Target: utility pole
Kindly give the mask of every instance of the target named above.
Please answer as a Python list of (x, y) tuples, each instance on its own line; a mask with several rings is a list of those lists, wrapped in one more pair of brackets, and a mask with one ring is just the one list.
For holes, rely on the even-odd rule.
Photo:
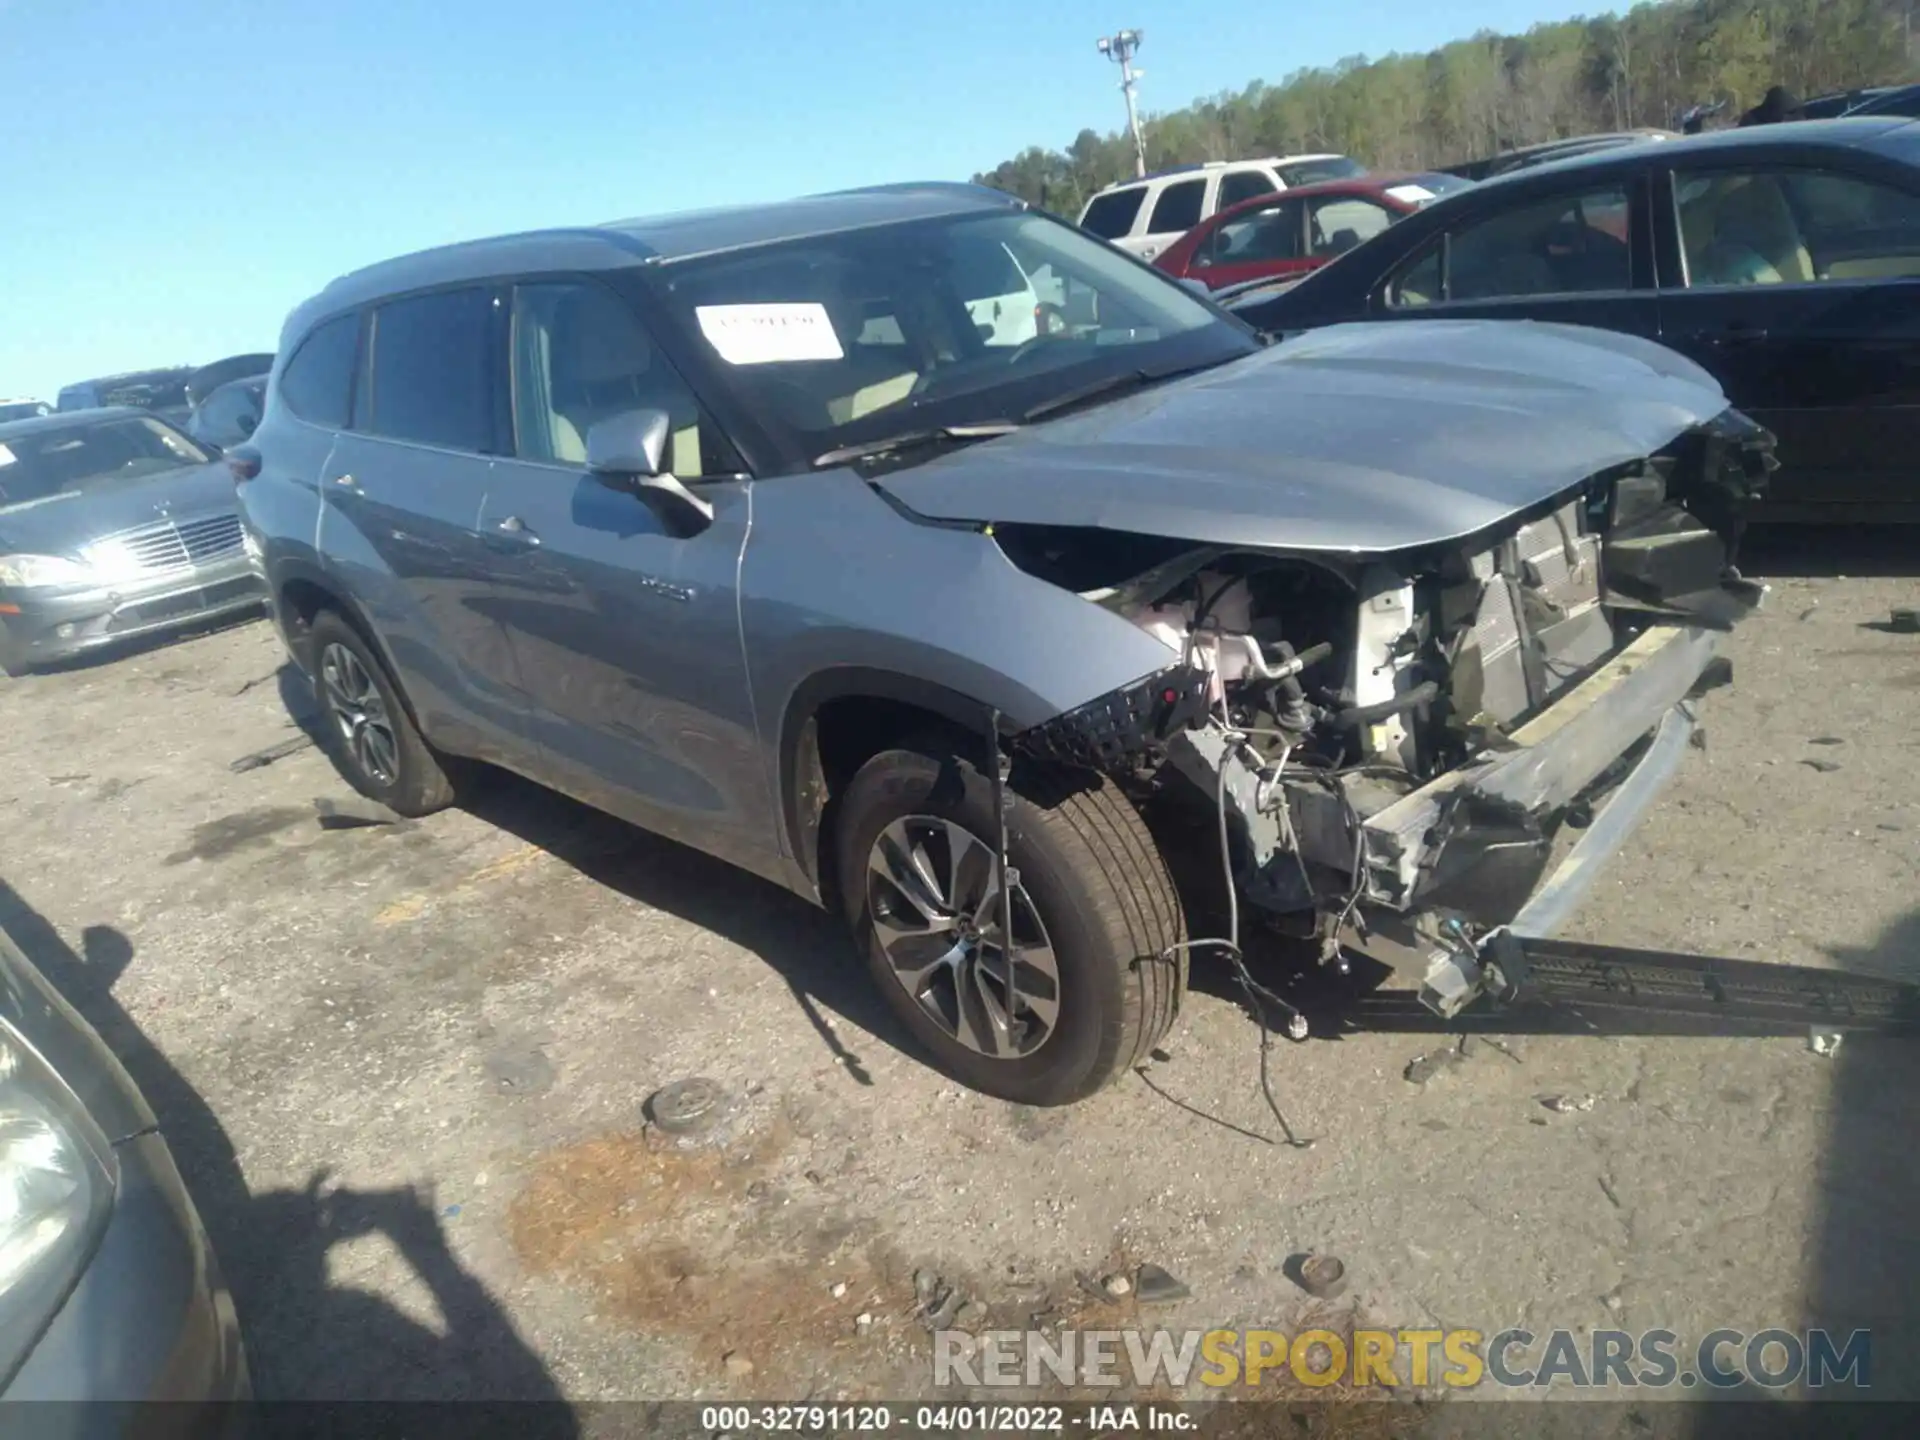
[(1096, 43), (1100, 53), (1119, 64), (1122, 76), (1120, 87), (1125, 99), (1129, 129), (1136, 154), (1136, 176), (1146, 175), (1144, 141), (1134, 99), (1134, 86), (1143, 73), (1132, 68), (1131, 61), (1143, 39), (1143, 32), (1136, 29), (1123, 29), (1113, 36), (1100, 38)]

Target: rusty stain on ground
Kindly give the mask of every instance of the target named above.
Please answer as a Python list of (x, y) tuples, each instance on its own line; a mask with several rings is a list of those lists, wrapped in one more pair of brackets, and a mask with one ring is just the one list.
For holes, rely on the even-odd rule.
[[(728, 1352), (748, 1357), (754, 1367), (747, 1391), (830, 1376), (841, 1390), (853, 1374), (884, 1388), (889, 1351), (898, 1360), (929, 1345), (911, 1326), (912, 1272), (885, 1244), (840, 1245), (855, 1227), (828, 1213), (777, 1204), (772, 1176), (786, 1141), (783, 1127), (776, 1126), (737, 1153), (654, 1148), (642, 1133), (617, 1133), (552, 1152), (542, 1158), (508, 1215), (509, 1237), (523, 1264), (535, 1272), (563, 1277), (590, 1290), (602, 1311), (648, 1334), (685, 1342), (696, 1360), (717, 1369)], [(855, 1323), (863, 1312), (873, 1318), (864, 1329)]]
[(548, 851), (528, 843), (473, 871), (443, 891), (435, 893), (418, 893), (401, 897), (386, 906), (375, 915), (374, 923), (382, 927), (409, 923), (420, 918), (435, 901), (455, 901), (471, 898), (490, 884), (510, 877), (528, 869), (547, 856)]

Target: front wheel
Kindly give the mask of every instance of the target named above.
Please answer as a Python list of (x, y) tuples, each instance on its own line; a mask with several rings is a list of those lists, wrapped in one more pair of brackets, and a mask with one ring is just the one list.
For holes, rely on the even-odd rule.
[(326, 750), (343, 776), (357, 791), (405, 817), (426, 816), (452, 804), (455, 790), (440, 759), (421, 736), (384, 665), (358, 631), (336, 612), (323, 611), (313, 622), (307, 639)]
[(995, 850), (997, 834), (990, 781), (974, 764), (937, 745), (885, 751), (869, 760), (850, 783), (842, 803), (836, 846), (842, 898), (873, 975), (892, 1009), (943, 1069), (973, 1089), (1034, 1106), (1082, 1100), (1143, 1059), (1171, 1025), (1185, 986), (1184, 921), (1172, 880), (1137, 811), (1098, 775), (1017, 769), (1010, 783), (1009, 860), (1019, 877), (1012, 890), (1013, 961), (1009, 964)]

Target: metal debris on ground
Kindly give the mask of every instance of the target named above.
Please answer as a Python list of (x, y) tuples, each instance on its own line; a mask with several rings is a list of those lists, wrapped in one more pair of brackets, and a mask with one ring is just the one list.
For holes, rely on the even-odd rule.
[(1843, 738), (1834, 736), (1815, 736), (1806, 741), (1809, 745), (1830, 747), (1846, 744)]
[(1809, 1047), (1814, 1054), (1824, 1057), (1831, 1057), (1837, 1052), (1844, 1038), (1844, 1032), (1838, 1030), (1816, 1027), (1810, 1027), (1809, 1038)]
[(1447, 1073), (1461, 1064), (1464, 1057), (1458, 1048), (1448, 1048), (1442, 1050), (1427, 1052), (1417, 1056), (1407, 1064), (1403, 1072), (1404, 1079), (1410, 1083), (1423, 1086)]
[(314, 745), (314, 739), (305, 733), (239, 758), (231, 763), (229, 768), (232, 773), (243, 773), (265, 767)]
[(1803, 758), (1800, 763), (1820, 773), (1831, 773), (1839, 771), (1842, 767), (1839, 762), (1813, 758)]
[(1117, 1299), (1123, 1298), (1132, 1293), (1133, 1287), (1132, 1281), (1125, 1274), (1115, 1273), (1104, 1278), (1100, 1286), (1107, 1296)]
[(1920, 633), (1920, 607), (1896, 607), (1890, 611), (1890, 625), (1893, 630), (1900, 633)]
[(1541, 1097), (1539, 1103), (1547, 1109), (1557, 1113), (1584, 1113), (1593, 1110), (1599, 1098), (1592, 1094), (1578, 1096), (1554, 1095)]
[(1135, 1273), (1135, 1290), (1137, 1298), (1142, 1304), (1166, 1303), (1187, 1298), (1191, 1295), (1190, 1287), (1159, 1265), (1148, 1262), (1140, 1264)]
[(1329, 1255), (1308, 1254), (1294, 1257), (1286, 1267), (1297, 1284), (1310, 1295), (1322, 1299), (1335, 1299), (1346, 1290), (1347, 1276), (1344, 1263), (1336, 1257)]
[(646, 1109), (653, 1126), (669, 1134), (683, 1137), (709, 1132), (729, 1109), (727, 1091), (718, 1082), (701, 1076), (674, 1081), (656, 1092), (646, 1101)]

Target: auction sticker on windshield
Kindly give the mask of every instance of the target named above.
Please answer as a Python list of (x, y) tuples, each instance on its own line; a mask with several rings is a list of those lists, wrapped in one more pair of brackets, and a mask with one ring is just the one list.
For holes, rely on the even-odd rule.
[(725, 361), (736, 366), (785, 362), (841, 360), (845, 355), (824, 305), (817, 303), (754, 303), (695, 307), (696, 318), (705, 337)]

